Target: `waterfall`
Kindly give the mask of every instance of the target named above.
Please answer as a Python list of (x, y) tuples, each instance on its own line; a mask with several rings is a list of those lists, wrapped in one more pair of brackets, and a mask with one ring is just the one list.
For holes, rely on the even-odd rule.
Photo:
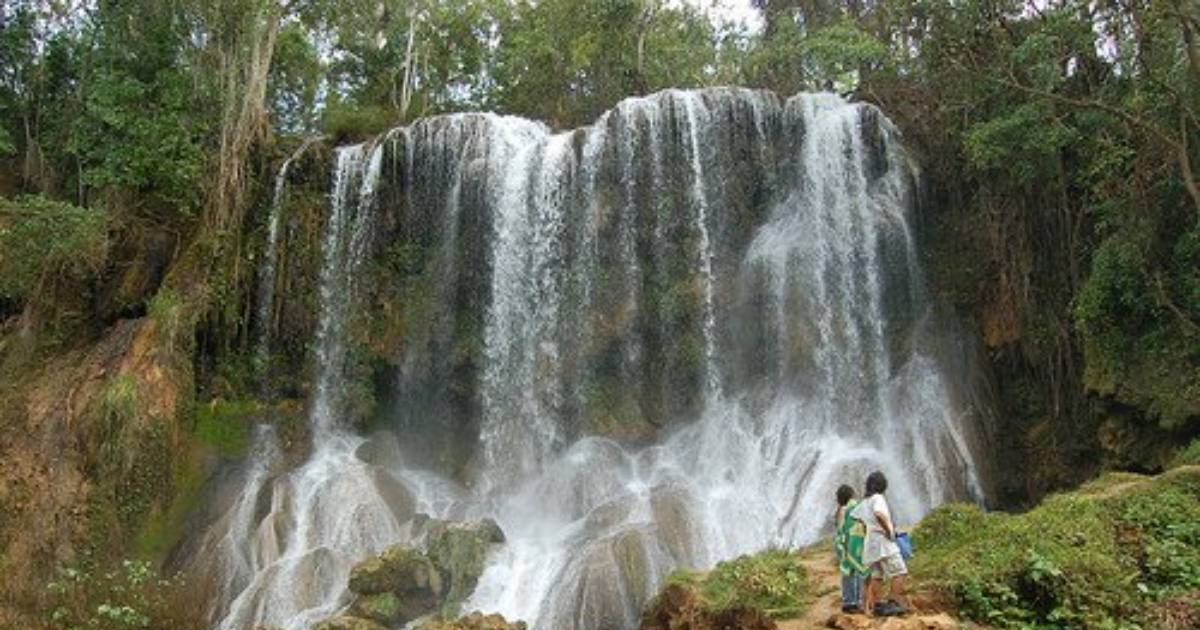
[[(241, 496), (210, 529), (197, 557), (199, 565), (222, 576), (220, 596), (214, 611), (218, 628), (232, 630), (264, 624), (304, 627), (336, 612), (344, 603), (344, 590), (352, 564), (366, 554), (377, 552), (404, 535), (401, 524), (412, 517), (415, 504), (400, 471), (363, 461), (356, 453), (365, 441), (342, 426), (348, 319), (352, 317), (356, 280), (367, 257), (375, 224), (373, 209), (385, 151), (392, 138), (386, 137), (373, 146), (357, 145), (337, 149), (323, 246), (324, 258), (319, 279), (321, 307), (314, 357), (318, 369), (310, 414), (313, 452), (303, 466), (282, 474), (269, 475), (269, 467), (278, 457), (273, 432), (259, 431)], [(269, 458), (257, 453), (269, 448)]]
[(307, 139), (284, 161), (276, 176), (272, 190), (270, 209), (267, 221), (268, 232), (261, 266), (259, 268), (255, 316), (258, 333), (255, 349), (260, 381), (265, 381), (265, 376), (269, 368), (269, 357), (272, 350), (273, 322), (275, 310), (275, 296), (277, 280), (278, 249), (283, 220), (288, 178), (291, 167), (319, 137)]
[[(324, 236), (311, 423), (314, 449), (306, 462), (291, 471), (245, 476), (245, 494), (208, 533), (225, 579), (213, 614), (222, 629), (264, 624), (298, 629), (347, 605), (346, 576), (354, 560), (409, 538), (412, 515), (497, 519), (508, 541), (493, 553), (466, 608), (498, 612), (544, 630), (634, 627), (641, 607), (675, 567), (701, 567), (764, 547), (812, 544), (827, 528), (835, 488), (881, 468), (890, 477), (890, 498), (900, 522), (912, 522), (943, 501), (985, 499), (986, 432), (971, 396), (937, 348), (960, 341), (935, 323), (911, 229), (916, 171), (890, 122), (876, 109), (826, 94), (801, 94), (785, 101), (760, 90), (669, 91), (624, 101), (587, 128), (558, 133), (537, 122), (485, 113), (424, 119), (370, 144), (337, 149)], [(359, 304), (390, 282), (408, 302), (383, 420), (391, 427), (366, 439), (345, 428), (346, 366), (355, 340), (347, 333)], [(400, 246), (422, 261), (395, 278), (369, 274), (372, 262)], [(428, 451), (448, 441), (465, 453), (462, 464), (439, 467)]]

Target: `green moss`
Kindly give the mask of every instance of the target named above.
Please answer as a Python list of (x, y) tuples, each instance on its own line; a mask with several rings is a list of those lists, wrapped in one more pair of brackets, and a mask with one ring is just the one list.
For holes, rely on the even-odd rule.
[(193, 453), (187, 453), (175, 459), (172, 475), (172, 498), (166, 509), (158, 508), (151, 511), (141, 529), (134, 538), (132, 548), (134, 557), (151, 562), (157, 565), (163, 561), (172, 548), (182, 537), (187, 517), (202, 501), (204, 482), (204, 472)]
[(180, 342), (187, 332), (192, 329), (191, 323), (186, 316), (182, 298), (174, 291), (168, 288), (162, 288), (150, 301), (148, 307), (148, 316), (158, 325), (159, 337), (163, 345), (161, 349), (168, 352), (174, 351), (181, 346)]
[(696, 589), (706, 607), (715, 612), (735, 606), (756, 608), (773, 618), (794, 618), (804, 611), (810, 599), (810, 586), (805, 570), (801, 565), (799, 552), (779, 549), (772, 549), (756, 554), (742, 556), (733, 560), (719, 563), (708, 573), (677, 571), (668, 576), (668, 583), (688, 585)]
[(245, 453), (248, 443), (252, 417), (261, 411), (260, 402), (252, 400), (239, 400), (233, 401), (216, 400), (196, 406), (193, 434), (201, 443), (216, 450), (220, 454), (228, 456), (237, 456)]
[(1074, 492), (1053, 496), (1028, 513), (1016, 515), (998, 513), (984, 514), (972, 506), (952, 505), (938, 509), (923, 520), (913, 534), (920, 550), (909, 566), (915, 579), (952, 597), (966, 617), (998, 627), (1055, 627), (1089, 629), (1133, 627), (1156, 601), (1200, 588), (1200, 469), (1191, 466), (1154, 479), (1131, 475), (1108, 475)]

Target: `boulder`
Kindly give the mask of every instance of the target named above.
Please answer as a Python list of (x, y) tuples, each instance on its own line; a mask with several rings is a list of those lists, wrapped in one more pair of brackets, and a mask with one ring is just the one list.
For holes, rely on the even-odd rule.
[(442, 596), (443, 588), (441, 578), (434, 565), (426, 555), (407, 545), (400, 544), (390, 547), (377, 556), (361, 561), (352, 568), (349, 580), (349, 591), (359, 595), (373, 595), (391, 592), (398, 594), (417, 592), (427, 592), (435, 598)]
[(348, 588), (356, 597), (349, 611), (355, 616), (390, 626), (398, 625), (435, 611), (445, 614), (457, 612), (457, 608), (473, 591), (483, 570), (487, 554), (494, 545), (504, 541), (504, 535), (497, 523), (491, 519), (463, 523), (433, 519), (419, 514), (414, 520), (414, 528), (425, 543), (426, 552), (406, 544), (393, 545), (378, 555), (361, 561), (351, 569)]
[(494, 545), (504, 542), (505, 536), (496, 522), (490, 518), (479, 521), (466, 522), (430, 521), (427, 532), (427, 555), (447, 588), (442, 602), (442, 612), (451, 612), (473, 592), (484, 569), (487, 555)]

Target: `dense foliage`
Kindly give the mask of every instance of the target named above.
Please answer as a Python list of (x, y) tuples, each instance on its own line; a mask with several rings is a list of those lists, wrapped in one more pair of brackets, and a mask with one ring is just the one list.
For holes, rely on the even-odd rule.
[(962, 613), (980, 622), (1002, 628), (1097, 628), (1176, 627), (1159, 621), (1158, 614), (1171, 611), (1175, 601), (1192, 602), (1200, 584), (1200, 472), (1195, 467), (1177, 468), (1154, 479), (1125, 474), (1109, 474), (1075, 492), (1052, 497), (1026, 514), (986, 514), (970, 505), (948, 505), (927, 516), (914, 533), (922, 548), (910, 565), (914, 575), (923, 586), (939, 589), (953, 598)]
[(0, 299), (24, 300), (60, 279), (73, 279), (98, 275), (103, 267), (107, 251), (107, 216), (103, 209), (89, 209), (47, 199), (41, 195), (14, 199), (0, 199)]
[(1138, 450), (1151, 434), (1195, 432), (1200, 403), (1200, 305), (1197, 301), (1200, 278), (1200, 203), (1194, 170), (1200, 78), (1195, 40), (1196, 15), (1180, 2), (1103, 3), (1055, 2), (1033, 9), (1021, 3), (968, 3), (956, 7), (935, 3), (898, 3), (893, 17), (918, 28), (900, 38), (903, 51), (868, 86), (926, 151), (948, 157), (929, 163), (941, 205), (959, 207), (962, 214), (942, 213), (950, 225), (936, 244), (942, 265), (934, 271), (942, 286), (961, 291), (960, 302), (976, 310), (989, 344), (999, 351), (1004, 397), (1030, 433), (1037, 432), (1067, 467), (1087, 471), (1098, 444), (1108, 448), (1116, 464), (1149, 468), (1161, 467), (1161, 459)]

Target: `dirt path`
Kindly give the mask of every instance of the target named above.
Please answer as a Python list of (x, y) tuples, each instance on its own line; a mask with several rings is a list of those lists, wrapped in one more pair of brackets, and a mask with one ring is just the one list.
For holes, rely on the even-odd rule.
[(810, 605), (801, 617), (777, 621), (779, 630), (809, 630), (825, 627), (826, 621), (834, 614), (840, 612), (840, 576), (831, 550), (825, 545), (811, 547), (802, 553), (801, 563), (807, 574), (813, 598)]
[[(841, 611), (840, 578), (831, 548), (824, 544), (811, 547), (801, 552), (800, 564), (804, 567), (809, 581), (812, 601), (802, 616), (777, 620), (778, 630), (815, 630), (827, 628), (827, 622)], [(958, 625), (931, 600), (919, 594), (910, 594), (914, 608), (913, 613), (900, 617), (872, 619), (863, 615), (842, 615), (841, 626), (863, 630), (944, 630)]]

